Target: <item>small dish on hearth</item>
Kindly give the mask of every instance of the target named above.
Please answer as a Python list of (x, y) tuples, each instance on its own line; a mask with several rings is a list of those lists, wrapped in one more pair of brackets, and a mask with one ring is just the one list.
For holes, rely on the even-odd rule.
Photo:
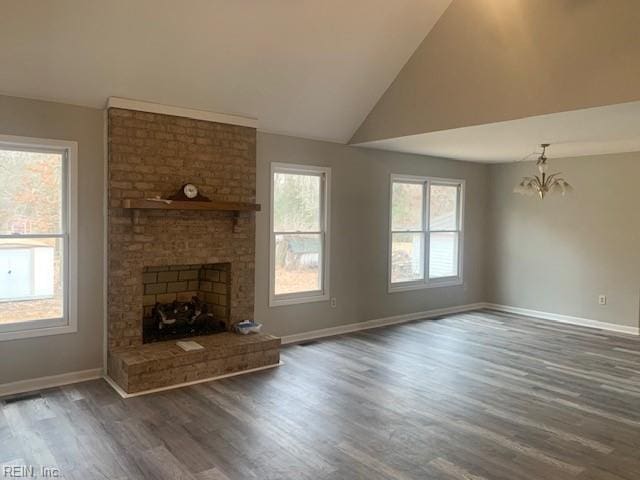
[(235, 325), (235, 331), (240, 334), (246, 335), (252, 333), (259, 333), (261, 329), (262, 324), (254, 322), (255, 321), (245, 320)]

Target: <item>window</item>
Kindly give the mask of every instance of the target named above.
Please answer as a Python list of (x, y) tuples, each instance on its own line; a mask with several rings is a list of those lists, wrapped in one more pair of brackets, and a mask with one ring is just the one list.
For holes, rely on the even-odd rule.
[(441, 286), (458, 285), (462, 283), (462, 261), (464, 181), (422, 177), (392, 175), (391, 180), (389, 291), (396, 291)]
[(76, 143), (18, 137), (0, 136), (0, 340), (69, 332), (76, 330), (74, 297), (71, 293), (75, 290), (75, 257), (74, 250), (75, 234), (75, 198), (70, 190), (74, 180)]
[(274, 163), (271, 170), (271, 227), (270, 258), (270, 306), (328, 300), (328, 268), (329, 246), (328, 228), (330, 180), (330, 169), (310, 166)]

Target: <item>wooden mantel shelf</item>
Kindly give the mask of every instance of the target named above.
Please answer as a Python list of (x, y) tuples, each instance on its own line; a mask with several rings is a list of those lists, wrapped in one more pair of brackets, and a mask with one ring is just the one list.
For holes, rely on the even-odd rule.
[(209, 202), (195, 201), (172, 201), (171, 203), (142, 199), (124, 199), (122, 208), (129, 209), (180, 210), (187, 210), (230, 211), (238, 213), (241, 212), (256, 212), (261, 210), (261, 204), (234, 202), (227, 202), (213, 201)]

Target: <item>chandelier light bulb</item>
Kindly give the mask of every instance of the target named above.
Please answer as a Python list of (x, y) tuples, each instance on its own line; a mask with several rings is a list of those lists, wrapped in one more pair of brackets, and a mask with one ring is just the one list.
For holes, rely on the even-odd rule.
[(550, 144), (540, 144), (543, 150), (536, 164), (539, 174), (531, 177), (523, 177), (519, 184), (514, 188), (514, 192), (523, 195), (536, 195), (542, 200), (547, 194), (554, 193), (560, 193), (564, 196), (566, 193), (570, 193), (573, 189), (567, 181), (559, 176), (559, 172), (548, 174), (548, 169), (547, 158), (545, 155), (546, 149)]
[(546, 162), (546, 158), (544, 162), (538, 161), (537, 165), (538, 169), (541, 174), (546, 174), (548, 170), (548, 165)]

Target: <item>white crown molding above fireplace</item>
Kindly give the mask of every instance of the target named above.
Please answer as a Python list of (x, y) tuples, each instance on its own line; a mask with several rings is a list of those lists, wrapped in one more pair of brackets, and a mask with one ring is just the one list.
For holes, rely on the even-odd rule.
[(118, 97), (109, 97), (107, 101), (106, 108), (116, 108), (168, 115), (189, 118), (199, 120), (243, 126), (253, 128), (257, 128), (258, 124), (258, 120), (254, 118), (213, 112), (203, 110), (186, 108), (177, 106), (164, 105), (156, 103), (124, 98)]

